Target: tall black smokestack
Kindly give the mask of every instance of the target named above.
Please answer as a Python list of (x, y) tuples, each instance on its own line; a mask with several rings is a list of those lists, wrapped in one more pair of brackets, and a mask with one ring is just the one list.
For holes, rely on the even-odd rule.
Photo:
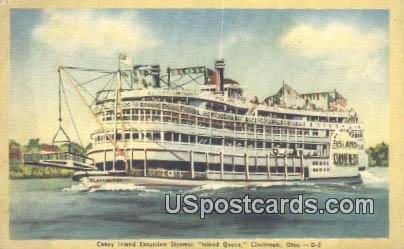
[(223, 92), (224, 90), (224, 71), (225, 63), (224, 59), (220, 59), (215, 61), (215, 68), (219, 73), (219, 91)]
[(154, 82), (156, 88), (159, 88), (160, 86), (160, 66), (158, 65), (152, 65), (151, 68), (151, 72)]

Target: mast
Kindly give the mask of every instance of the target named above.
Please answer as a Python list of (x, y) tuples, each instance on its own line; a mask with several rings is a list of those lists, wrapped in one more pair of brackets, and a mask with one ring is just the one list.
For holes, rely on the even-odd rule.
[[(115, 85), (115, 97), (114, 116), (114, 144), (116, 145), (117, 143), (117, 127), (118, 109), (118, 102), (120, 85), (120, 81), (121, 75), (120, 71), (120, 67), (119, 65), (118, 74), (117, 76), (118, 78)], [(115, 165), (117, 154), (116, 147), (117, 146), (113, 146), (113, 152), (114, 158), (112, 162), (112, 171), (115, 171)]]
[(119, 115), (121, 122), (121, 128), (122, 132), (121, 136), (121, 140), (123, 140), (123, 147), (122, 149), (118, 148), (119, 149), (118, 153), (119, 155), (124, 157), (125, 161), (124, 160), (125, 166), (125, 172), (129, 173), (128, 172), (128, 169), (126, 155), (126, 149), (125, 132), (123, 116), (121, 105), (121, 101), (122, 81), (122, 77), (121, 62), (122, 54), (120, 54), (118, 60), (118, 68), (117, 81), (115, 87), (115, 106), (114, 110), (115, 114), (114, 123), (114, 143), (113, 152), (114, 156), (113, 165), (113, 171), (115, 171), (115, 165), (117, 156), (118, 138), (117, 140), (118, 130), (118, 115)]

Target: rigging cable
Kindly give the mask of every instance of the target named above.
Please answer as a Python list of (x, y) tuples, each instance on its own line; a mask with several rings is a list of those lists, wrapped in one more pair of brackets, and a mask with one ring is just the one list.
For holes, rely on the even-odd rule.
[(69, 102), (68, 102), (64, 86), (63, 87), (63, 83), (61, 83), (61, 87), (63, 94), (67, 109), (68, 113), (74, 128), (77, 136), (79, 140), (81, 146), (84, 148), (82, 140), (79, 134), (78, 129), (74, 120), (70, 107)]

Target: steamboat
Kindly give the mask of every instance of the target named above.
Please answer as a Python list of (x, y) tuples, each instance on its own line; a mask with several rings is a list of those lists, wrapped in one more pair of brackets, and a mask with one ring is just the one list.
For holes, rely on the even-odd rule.
[[(78, 170), (73, 176), (73, 180), (90, 179), (95, 181), (127, 179), (142, 185), (200, 185), (207, 181), (234, 181), (243, 183), (281, 181), (338, 181), (360, 182), (360, 170), (367, 170), (368, 162), (364, 147), (363, 127), (355, 111), (349, 107), (346, 99), (337, 91), (306, 93), (300, 93), (284, 82), (277, 93), (260, 101), (255, 97), (250, 100), (245, 97), (240, 83), (224, 76), (225, 62), (222, 58), (216, 61), (212, 70), (206, 67), (170, 68), (161, 70), (159, 65), (133, 65), (129, 58), (122, 54), (119, 58), (119, 69), (114, 71), (74, 67), (59, 67), (59, 129), (53, 140), (55, 150), (47, 153), (32, 153), (23, 155), (25, 163), (39, 166), (68, 168)], [(62, 101), (67, 82), (80, 98), (94, 118), (96, 127), (91, 134), (92, 146), (84, 155), (58, 150), (57, 143), (69, 143), (70, 139), (62, 126)], [(95, 84), (102, 79), (106, 79), (107, 83), (90, 98), (85, 94), (91, 95), (85, 86)], [(73, 75), (73, 71), (102, 74), (91, 79), (81, 80)], [(71, 114), (66, 100), (67, 110)]]

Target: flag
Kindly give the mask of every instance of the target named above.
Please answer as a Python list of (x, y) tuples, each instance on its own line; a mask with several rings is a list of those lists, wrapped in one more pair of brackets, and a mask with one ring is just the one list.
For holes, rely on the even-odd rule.
[(347, 107), (347, 100), (341, 96), (338, 97), (338, 98), (334, 100), (329, 102), (329, 110), (334, 111), (346, 111)]
[(329, 104), (329, 110), (333, 111), (337, 111), (338, 110), (338, 106), (336, 102), (337, 101), (330, 101)]
[(288, 95), (292, 98), (297, 99), (299, 96), (298, 92), (292, 89), (288, 90)]
[(347, 100), (343, 97), (341, 96), (335, 100), (338, 105), (339, 106), (344, 108), (345, 109), (347, 105)]
[(120, 63), (124, 65), (132, 67), (132, 63), (133, 64), (131, 59), (125, 54), (120, 54)]
[(251, 101), (250, 99), (250, 103), (253, 103), (254, 105), (258, 105), (259, 103), (258, 97), (256, 95)]
[(170, 74), (173, 76), (180, 76), (186, 74), (198, 74), (206, 72), (204, 67), (191, 67), (189, 68), (170, 68)]

